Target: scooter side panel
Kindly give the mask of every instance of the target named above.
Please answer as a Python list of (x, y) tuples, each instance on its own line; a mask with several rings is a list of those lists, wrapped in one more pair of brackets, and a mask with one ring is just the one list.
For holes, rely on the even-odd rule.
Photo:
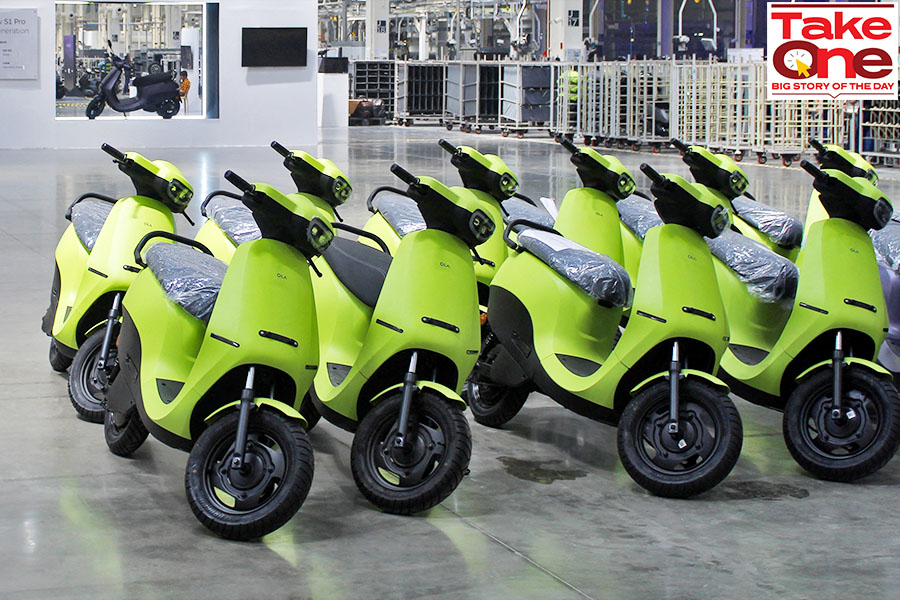
[(618, 212), (615, 201), (606, 194), (592, 188), (576, 188), (567, 192), (561, 204), (554, 228), (564, 236), (594, 251), (605, 255), (624, 266), (624, 252)]
[[(386, 245), (391, 256), (395, 256), (400, 244), (401, 240), (399, 236), (380, 213), (376, 212), (369, 219), (363, 228), (363, 230), (378, 236)], [(359, 242), (380, 250), (377, 244), (373, 241), (367, 238), (360, 236), (358, 239)]]
[(63, 329), (69, 315), (78, 298), (78, 292), (82, 284), (82, 279), (87, 276), (98, 277), (87, 271), (88, 253), (78, 238), (73, 225), (69, 225), (64, 232), (57, 246), (55, 253), (55, 260), (60, 273), (60, 284), (59, 297), (50, 334), (61, 343), (71, 348), (77, 348), (79, 344), (75, 334), (75, 327), (69, 327), (64, 333)]
[(830, 217), (821, 203), (818, 190), (813, 190), (811, 194), (804, 223), (804, 232), (802, 245), (805, 246), (809, 231), (813, 224), (822, 221), (826, 220)]
[(233, 257), (236, 247), (232, 241), (228, 238), (222, 230), (212, 219), (208, 219), (200, 228), (195, 237), (195, 240), (205, 245), (213, 254), (217, 258), (229, 264)]

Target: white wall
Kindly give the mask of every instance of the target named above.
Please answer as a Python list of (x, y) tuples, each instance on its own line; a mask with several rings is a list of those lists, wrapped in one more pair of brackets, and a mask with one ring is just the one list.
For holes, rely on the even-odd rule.
[[(0, 80), (0, 148), (96, 148), (103, 142), (127, 148), (264, 145), (276, 138), (292, 146), (313, 145), (317, 142), (316, 41), (317, 6), (313, 1), (286, 2), (282, 0), (220, 0), (219, 39), (220, 119), (126, 120), (56, 120), (55, 115), (55, 3), (51, 0), (0, 0), (0, 8), (37, 8), (40, 21), (40, 75), (37, 81), (16, 81)], [(241, 27), (308, 27), (308, 67), (298, 68), (241, 68)]]

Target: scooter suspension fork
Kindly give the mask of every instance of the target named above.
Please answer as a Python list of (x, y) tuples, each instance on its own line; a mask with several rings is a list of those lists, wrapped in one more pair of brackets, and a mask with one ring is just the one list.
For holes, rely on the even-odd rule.
[(231, 461), (231, 466), (234, 470), (243, 468), (248, 435), (249, 421), (250, 415), (255, 405), (253, 401), (254, 395), (255, 371), (255, 366), (251, 366), (249, 369), (244, 389), (242, 391), (240, 402), (238, 423), (234, 450)]
[(114, 295), (112, 306), (108, 314), (104, 336), (99, 360), (97, 365), (99, 370), (106, 370), (113, 339), (117, 329), (121, 315), (121, 304), (123, 296), (123, 292), (119, 292)]
[[(842, 332), (839, 330), (836, 334), (832, 362), (833, 371), (832, 410), (832, 418), (838, 420), (843, 418), (842, 403), (842, 376), (844, 353), (842, 345)], [(848, 415), (851, 419), (853, 415)]]
[(679, 424), (679, 416), (680, 408), (679, 404), (681, 369), (682, 369), (679, 344), (676, 340), (673, 344), (669, 373), (670, 393), (670, 408), (669, 421), (667, 425), (667, 430), (670, 435), (677, 435), (680, 429)]
[(417, 365), (418, 353), (414, 351), (412, 355), (408, 371), (404, 379), (403, 397), (396, 436), (393, 443), (395, 447), (401, 448), (405, 445), (409, 420), (409, 416), (414, 395), (417, 390), (417, 377), (416, 373)]

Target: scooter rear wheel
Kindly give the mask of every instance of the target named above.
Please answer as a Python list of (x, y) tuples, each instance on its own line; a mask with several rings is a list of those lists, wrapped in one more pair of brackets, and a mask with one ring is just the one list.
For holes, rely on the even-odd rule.
[(65, 356), (59, 351), (55, 340), (51, 339), (49, 350), (49, 363), (54, 371), (62, 373), (66, 371), (72, 363), (72, 359)]
[(75, 410), (82, 419), (93, 423), (104, 423), (106, 410), (102, 404), (104, 392), (96, 372), (104, 337), (105, 330), (101, 328), (89, 337), (78, 350), (69, 369), (68, 390), (71, 403)]
[(402, 402), (402, 392), (398, 392), (380, 403), (367, 414), (360, 424), (353, 441), (351, 452), (351, 469), (358, 488), (369, 501), (386, 512), (396, 514), (411, 514), (427, 510), (444, 500), (456, 489), (467, 470), (471, 454), (471, 432), (466, 418), (456, 406), (426, 390), (421, 390), (413, 403), (410, 415), (407, 443), (403, 448), (395, 448), (393, 444)]
[(179, 112), (181, 104), (179, 100), (171, 99), (171, 98), (163, 101), (157, 109), (157, 114), (165, 119), (169, 119), (176, 115)]
[(666, 380), (648, 386), (627, 404), (619, 422), (617, 440), (620, 459), (629, 475), (640, 485), (652, 493), (663, 497), (684, 498), (693, 496), (709, 490), (723, 480), (734, 467), (739, 457), (742, 444), (742, 424), (737, 410), (727, 395), (704, 383), (689, 379), (680, 384), (679, 434), (670, 434), (667, 430), (669, 419), (669, 385)]
[(111, 411), (106, 411), (104, 422), (104, 437), (110, 451), (117, 456), (129, 457), (142, 445), (149, 435), (136, 409), (132, 406), (124, 416), (119, 416)]
[(783, 419), (783, 432), (788, 450), (799, 465), (815, 476), (826, 480), (849, 482), (873, 473), (887, 464), (900, 446), (900, 395), (890, 381), (880, 378), (865, 370), (852, 367), (844, 369), (842, 406), (844, 417), (837, 420), (831, 416), (832, 388), (832, 371), (824, 370), (811, 376), (797, 387), (786, 404)]
[(199, 436), (190, 453), (185, 473), (185, 485), (188, 501), (197, 519), (206, 527), (217, 534), (228, 539), (246, 540), (259, 538), (279, 528), (294, 516), (305, 500), (312, 484), (314, 469), (313, 453), (306, 433), (299, 422), (288, 419), (273, 411), (261, 408), (251, 416), (243, 470), (231, 467), (239, 417), (239, 413), (235, 411), (219, 419)]
[(476, 422), (489, 427), (498, 428), (504, 425), (518, 414), (524, 405), (531, 391), (524, 387), (511, 388), (480, 380), (473, 374), (465, 384), (465, 396)]

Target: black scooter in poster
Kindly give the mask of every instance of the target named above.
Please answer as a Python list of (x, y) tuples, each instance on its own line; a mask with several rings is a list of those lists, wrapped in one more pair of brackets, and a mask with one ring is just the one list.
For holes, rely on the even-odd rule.
[(107, 104), (115, 111), (125, 113), (141, 110), (156, 113), (168, 120), (180, 111), (180, 97), (178, 84), (174, 79), (174, 73), (161, 73), (147, 75), (135, 78), (131, 83), (137, 90), (137, 97), (120, 99), (116, 92), (117, 85), (124, 71), (132, 68), (126, 59), (116, 56), (112, 51), (112, 44), (108, 41), (109, 47), (108, 55), (113, 64), (113, 68), (103, 79), (96, 94), (86, 108), (86, 116), (92, 120), (100, 114)]

